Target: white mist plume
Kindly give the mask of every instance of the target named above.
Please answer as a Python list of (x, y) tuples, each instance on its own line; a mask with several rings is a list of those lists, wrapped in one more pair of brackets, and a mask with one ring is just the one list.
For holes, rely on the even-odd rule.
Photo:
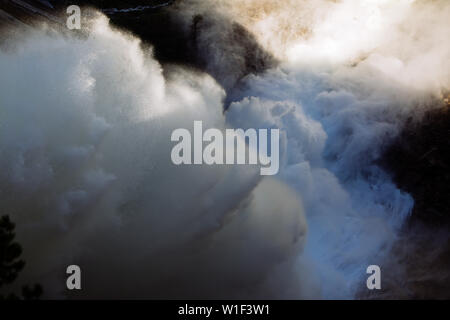
[(267, 284), (271, 273), (292, 269), (293, 258), (301, 249), (307, 231), (299, 199), (280, 182), (268, 179), (261, 181), (258, 168), (245, 166), (174, 166), (170, 159), (172, 129), (191, 128), (194, 120), (202, 120), (205, 126), (225, 129), (222, 101), (225, 92), (210, 77), (177, 70), (166, 80), (158, 63), (140, 47), (139, 41), (111, 29), (105, 17), (98, 17), (93, 24), (88, 37), (81, 39), (38, 31), (28, 35), (12, 49), (0, 52), (0, 117), (0, 148), (2, 213), (9, 213), (18, 226), (18, 239), (24, 247), (24, 257), (29, 267), (25, 270), (20, 282), (37, 281), (44, 285), (48, 297), (59, 297), (64, 291), (64, 268), (71, 263), (80, 264), (83, 274), (83, 298), (179, 298), (194, 297), (209, 298), (269, 296), (278, 294), (280, 287)]

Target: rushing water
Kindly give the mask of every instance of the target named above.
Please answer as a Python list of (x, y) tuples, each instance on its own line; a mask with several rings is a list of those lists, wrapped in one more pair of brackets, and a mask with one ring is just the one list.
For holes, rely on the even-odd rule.
[[(86, 297), (353, 298), (365, 284), (367, 265), (384, 264), (413, 205), (413, 199), (395, 186), (388, 174), (376, 164), (386, 146), (397, 136), (406, 118), (419, 117), (425, 106), (449, 86), (448, 65), (448, 16), (450, 7), (446, 1), (340, 1), (317, 1), (313, 6), (303, 1), (224, 1), (220, 3), (192, 0), (175, 7), (173, 14), (188, 31), (195, 16), (206, 17), (197, 34), (197, 53), (207, 62), (204, 73), (174, 65), (164, 72), (149, 50), (141, 47), (138, 39), (112, 29), (103, 15), (93, 19), (88, 37), (74, 37), (37, 30), (15, 42), (13, 48), (0, 50), (0, 166), (0, 188), (4, 211), (9, 212), (17, 224), (29, 266), (21, 280), (41, 279), (49, 296), (60, 297), (62, 286), (57, 279), (67, 263), (81, 264), (87, 285), (83, 292)], [(205, 166), (177, 167), (170, 162), (170, 133), (176, 128), (192, 128), (194, 120), (202, 120), (205, 126), (217, 128), (276, 128), (281, 130), (281, 169), (277, 177), (260, 179), (258, 167)], [(240, 73), (245, 63), (246, 48), (234, 41), (232, 22), (242, 25), (278, 63), (260, 72), (242, 77)], [(385, 272), (398, 274), (400, 266), (392, 263)], [(230, 103), (223, 113), (225, 100)]]

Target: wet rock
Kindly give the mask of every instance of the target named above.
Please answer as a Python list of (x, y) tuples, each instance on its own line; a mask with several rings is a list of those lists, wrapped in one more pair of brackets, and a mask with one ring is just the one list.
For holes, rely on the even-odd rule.
[(415, 205), (412, 214), (413, 219), (418, 219), (427, 223), (434, 224), (450, 224), (450, 110), (447, 96), (438, 108), (434, 108), (428, 111), (420, 122), (411, 121), (407, 122), (400, 136), (387, 150), (384, 159), (384, 165), (393, 175), (395, 181), (399, 187), (412, 195), (415, 201)]

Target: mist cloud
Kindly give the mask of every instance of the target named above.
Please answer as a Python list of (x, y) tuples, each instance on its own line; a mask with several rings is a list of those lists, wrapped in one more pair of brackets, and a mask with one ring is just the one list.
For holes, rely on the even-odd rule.
[[(0, 51), (1, 76), (0, 147), (0, 188), (5, 209), (17, 222), (29, 267), (21, 280), (42, 279), (51, 296), (63, 296), (63, 266), (78, 262), (86, 276), (83, 297), (122, 298), (354, 298), (369, 264), (384, 262), (412, 208), (414, 200), (395, 186), (387, 174), (377, 164), (386, 145), (397, 136), (407, 118), (419, 119), (423, 113), (449, 86), (448, 1), (264, 1), (203, 1), (189, 0), (174, 8), (172, 13), (189, 33), (196, 16), (205, 16), (197, 25), (196, 46), (208, 63), (204, 69), (211, 76), (174, 66), (164, 77), (159, 64), (134, 37), (112, 30), (104, 16), (96, 19), (86, 40), (37, 31), (18, 43), (14, 51)], [(280, 174), (275, 178), (261, 178), (257, 166), (172, 166), (170, 136), (175, 128), (190, 128), (196, 119), (213, 128), (280, 129)], [(249, 48), (260, 58), (261, 68), (246, 68)], [(232, 38), (245, 31), (249, 46)], [(223, 113), (225, 98), (230, 104)]]
[[(160, 65), (152, 59), (150, 51), (141, 49), (139, 41), (130, 36), (111, 30), (105, 17), (98, 17), (87, 39), (50, 35), (37, 31), (20, 44), (14, 54), (1, 52), (2, 123), (0, 133), (2, 211), (11, 214), (18, 225), (18, 237), (25, 249), (25, 258), (29, 266), (21, 280), (42, 281), (49, 297), (60, 297), (63, 292), (63, 271), (69, 263), (79, 264), (83, 272), (83, 298), (116, 298), (249, 297), (263, 293), (257, 288), (263, 286), (274, 270), (284, 263), (289, 269), (289, 259), (301, 249), (306, 233), (306, 226), (299, 199), (280, 182), (268, 179), (261, 181), (257, 166), (174, 166), (170, 160), (171, 133), (174, 129), (192, 126), (194, 120), (201, 119), (205, 126), (225, 129), (222, 101), (224, 92), (211, 77), (189, 73), (180, 69), (172, 73), (169, 81), (163, 77)], [(266, 294), (275, 288), (267, 287)]]

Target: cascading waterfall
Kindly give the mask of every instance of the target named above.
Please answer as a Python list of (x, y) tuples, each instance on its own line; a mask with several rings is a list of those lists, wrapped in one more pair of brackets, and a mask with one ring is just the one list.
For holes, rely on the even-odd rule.
[[(130, 298), (355, 298), (365, 283), (367, 265), (376, 264), (382, 266), (414, 204), (412, 197), (397, 188), (387, 173), (377, 163), (387, 145), (398, 135), (406, 118), (420, 116), (433, 99), (438, 99), (442, 89), (450, 87), (448, 42), (450, 5), (445, 1), (297, 1), (206, 1), (188, 0), (176, 7), (173, 14), (188, 31), (195, 15), (206, 15), (214, 24), (205, 24), (198, 40), (198, 54), (209, 62), (205, 70), (213, 76), (176, 66), (164, 73), (160, 64), (136, 37), (114, 30), (102, 14), (94, 18), (87, 37), (74, 37), (44, 29), (8, 41), (0, 51), (0, 188), (3, 210), (13, 216), (28, 265), (19, 281), (42, 280), (48, 297), (64, 297), (61, 277), (64, 266), (75, 262), (83, 268), (86, 286), (82, 297)], [(170, 162), (171, 132), (177, 128), (191, 128), (195, 119), (212, 128), (278, 128), (281, 133), (281, 169), (277, 177), (261, 178), (255, 166), (175, 166)], [(244, 51), (223, 34), (229, 20), (244, 27), (277, 61), (263, 72), (242, 77), (236, 73)], [(223, 113), (225, 98), (230, 103)]]

